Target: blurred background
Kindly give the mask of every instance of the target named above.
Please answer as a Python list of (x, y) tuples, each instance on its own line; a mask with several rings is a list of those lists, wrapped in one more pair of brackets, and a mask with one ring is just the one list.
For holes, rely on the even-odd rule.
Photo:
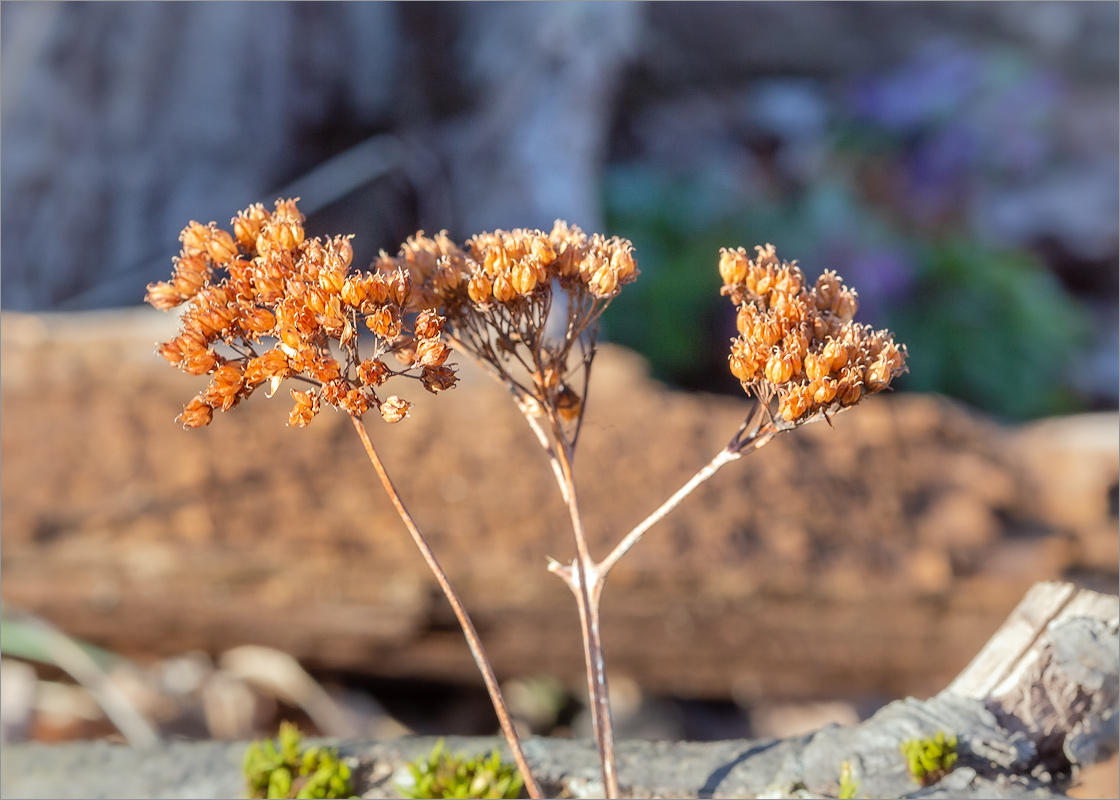
[[(643, 278), (613, 303), (603, 338), (636, 351), (664, 385), (693, 393), (670, 402), (739, 403), (741, 392), (725, 368), (734, 310), (718, 295), (718, 247), (772, 243), (810, 275), (834, 268), (860, 292), (860, 319), (893, 330), (909, 345), (911, 373), (898, 384), (924, 411), (887, 404), (888, 426), (915, 419), (910, 459), (921, 459), (923, 435), (1016, 476), (1002, 495), (984, 482), (989, 511), (984, 548), (1003, 536), (1049, 547), (1052, 535), (1073, 536), (1019, 504), (1035, 485), (1015, 473), (1005, 426), (1062, 415), (1115, 411), (1120, 393), (1118, 226), (1120, 226), (1117, 4), (1093, 2), (913, 3), (5, 3), (2, 5), (2, 302), (6, 345), (25, 349), (4, 361), (4, 631), (7, 654), (19, 606), (149, 664), (158, 631), (130, 643), (104, 575), (89, 590), (101, 622), (94, 624), (58, 598), (65, 594), (58, 561), (75, 540), (90, 543), (78, 563), (108, 541), (137, 553), (120, 520), (148, 514), (154, 532), (168, 517), (138, 488), (101, 521), (98, 489), (61, 476), (83, 459), (110, 458), (93, 444), (98, 428), (114, 431), (104, 446), (141, 435), (182, 457), (180, 436), (142, 422), (148, 412), (111, 399), (124, 380), (155, 394), (148, 342), (168, 333), (143, 312), (127, 312), (142, 301), (146, 282), (167, 278), (179, 231), (189, 219), (224, 223), (249, 203), (299, 195), (311, 234), (355, 233), (356, 264), (390, 251), (417, 229), (447, 229), (456, 240), (493, 227), (548, 227), (557, 218), (634, 241)], [(338, 661), (308, 644), (300, 661), (368, 710), (407, 695), (422, 712), (394, 706), (394, 717), (413, 730), (488, 731), (490, 722), (435, 710), (486, 707), (468, 675), (439, 669), (409, 676), (402, 666), (360, 668), (353, 652)], [(617, 679), (650, 716), (651, 734), (703, 738), (769, 731), (759, 700), (768, 683)], [(503, 661), (504, 674), (541, 708), (534, 730), (580, 730), (578, 696), (565, 675), (525, 674)], [(788, 700), (829, 703), (846, 695), (839, 717), (857, 718), (893, 695), (936, 688), (954, 662), (909, 683), (903, 677), (882, 690), (788, 687)], [(842, 540), (844, 526), (808, 521), (801, 533), (774, 534), (796, 585)], [(901, 569), (881, 553), (868, 557), (884, 573), (923, 576), (943, 618), (953, 578), (986, 570), (959, 554)], [(229, 503), (254, 492), (268, 496), (267, 472), (203, 467), (195, 506), (221, 502), (220, 480), (244, 482)], [(194, 631), (183, 686), (205, 683), (219, 653), (237, 637)], [(1116, 575), (1112, 554), (1073, 557), (1051, 577)], [(163, 428), (192, 391), (182, 377), (153, 413)], [(1107, 535), (1115, 534), (1116, 483), (1093, 487)], [(676, 455), (653, 499), (709, 457)], [(130, 478), (107, 493), (120, 500), (157, 456), (127, 458)], [(476, 493), (475, 485), (443, 478), (437, 507)], [(37, 588), (18, 585), (15, 565), (51, 563)], [(224, 520), (209, 517), (206, 547), (231, 548)], [(101, 349), (96, 368), (55, 358), (71, 348)], [(633, 455), (605, 445), (584, 467), (613, 471), (612, 460)], [(914, 530), (928, 498), (897, 513), (898, 524)], [(992, 600), (983, 624), (999, 619), (1022, 595)], [(1115, 460), (1115, 442), (1084, 434), (1092, 452)], [(227, 729), (245, 733), (275, 725), (268, 713)], [(618, 354), (619, 372), (641, 382), (646, 370)], [(69, 403), (39, 428), (29, 421), (53, 402)], [(121, 339), (144, 345), (126, 370)], [(59, 681), (35, 659), (5, 661), (10, 667), (38, 663), (38, 678)], [(727, 533), (753, 542), (762, 520)], [(633, 416), (601, 423), (607, 439)], [(698, 427), (682, 423), (679, 434), (704, 439)]]

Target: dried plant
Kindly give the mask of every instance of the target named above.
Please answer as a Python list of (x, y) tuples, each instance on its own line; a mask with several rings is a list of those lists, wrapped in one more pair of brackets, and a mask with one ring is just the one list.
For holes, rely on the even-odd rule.
[[(612, 299), (639, 275), (630, 241), (586, 233), (559, 220), (550, 232), (520, 229), (479, 234), (460, 247), (443, 232), (431, 238), (421, 232), (408, 239), (395, 257), (382, 252), (372, 272), (351, 274), (348, 238), (306, 242), (295, 203), (279, 201), (271, 216), (256, 205), (234, 219), (235, 236), (194, 222), (183, 232), (184, 249), (171, 282), (149, 286), (149, 303), (166, 308), (190, 300), (181, 335), (160, 347), (164, 357), (192, 374), (211, 374), (211, 386), (188, 405), (180, 419), (188, 426), (206, 425), (216, 407), (226, 411), (266, 380), (272, 392), (285, 377), (311, 383), (310, 392), (291, 392), (296, 402), (288, 424), (305, 426), (325, 402), (347, 411), (396, 508), (456, 611), (531, 796), (539, 797), (473, 625), (391, 483), (362, 424), (360, 416), (373, 407), (390, 423), (405, 417), (410, 404), (394, 395), (381, 399), (376, 390), (393, 377), (413, 377), (434, 393), (455, 385), (444, 338), (507, 387), (549, 459), (571, 520), (576, 554), (569, 564), (550, 563), (549, 570), (564, 580), (575, 596), (583, 636), (591, 709), (606, 797), (619, 796), (599, 611), (603, 583), (613, 566), (654, 525), (721, 467), (765, 445), (781, 432), (833, 416), (886, 387), (905, 370), (906, 350), (888, 333), (854, 323), (857, 295), (828, 271), (809, 289), (797, 264), (779, 261), (772, 246), (760, 247), (752, 260), (743, 249), (720, 251), (719, 268), (725, 294), (736, 304), (739, 336), (732, 340), (729, 368), (758, 402), (726, 447), (599, 561), (589, 554), (572, 466), (585, 410), (600, 316)], [(363, 360), (356, 344), (363, 326), (374, 334), (373, 352)], [(271, 350), (256, 352), (263, 336), (279, 340)], [(239, 357), (221, 357), (213, 347), (221, 341)], [(394, 371), (383, 359), (391, 352), (402, 366)]]

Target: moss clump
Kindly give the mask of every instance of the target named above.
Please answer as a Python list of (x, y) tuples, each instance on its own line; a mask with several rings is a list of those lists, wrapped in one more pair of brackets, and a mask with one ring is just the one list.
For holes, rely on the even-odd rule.
[(515, 766), (502, 763), (497, 749), (488, 755), (469, 759), (461, 755), (450, 755), (444, 749), (444, 743), (441, 738), (436, 744), (430, 755), (421, 757), (407, 765), (412, 780), (410, 785), (395, 784), (403, 797), (419, 800), (426, 798), (444, 799), (451, 798), (492, 798), (496, 800), (519, 797), (523, 783), (522, 776)]
[(318, 746), (314, 746), (301, 751), (300, 745), (302, 737), (296, 725), (284, 721), (281, 726), (277, 742), (270, 739), (252, 742), (246, 751), (243, 761), (243, 770), (248, 782), (248, 798), (354, 798), (350, 768), (340, 760), (336, 750)]
[(844, 761), (841, 765), (840, 772), (839, 791), (837, 796), (838, 800), (854, 800), (857, 791), (859, 787), (859, 782), (853, 779), (850, 761)]
[(952, 770), (957, 760), (957, 736), (947, 737), (943, 731), (939, 731), (932, 737), (908, 740), (900, 744), (900, 750), (907, 760), (909, 770), (914, 779), (924, 786), (937, 782)]

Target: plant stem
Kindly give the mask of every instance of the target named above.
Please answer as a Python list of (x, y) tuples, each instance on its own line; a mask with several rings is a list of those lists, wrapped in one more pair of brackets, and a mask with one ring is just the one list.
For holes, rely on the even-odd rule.
[(367, 454), (394, 506), (432, 572), (458, 620), (477, 666), (482, 676), (512, 755), (523, 777), (526, 788), (532, 798), (542, 798), (543, 794), (530, 770), (519, 739), (503, 699), (495, 676), (472, 621), (426, 540), (402, 502), (377, 453), (360, 418), (352, 415), (351, 420), (366, 450)]
[(599, 563), (600, 576), (604, 579), (621, 557), (637, 543), (647, 530), (667, 515), (698, 487), (712, 477), (721, 467), (741, 457), (740, 453), (731, 451), (725, 448), (718, 453), (712, 460), (695, 474), (656, 510), (640, 523), (623, 538), (610, 554)]
[(585, 648), (585, 658), (589, 688), (589, 699), (602, 770), (605, 798), (619, 798), (619, 787), (614, 752), (613, 729), (600, 628), (599, 602), (604, 577), (589, 553), (577, 500), (571, 464), (571, 451), (561, 443), (555, 450), (566, 486), (564, 490), (571, 519), (577, 550), (568, 582), (576, 598)]

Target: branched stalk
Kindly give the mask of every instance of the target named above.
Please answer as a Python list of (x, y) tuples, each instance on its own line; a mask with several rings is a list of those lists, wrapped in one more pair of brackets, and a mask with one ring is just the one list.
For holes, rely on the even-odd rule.
[(602, 770), (605, 797), (619, 798), (619, 787), (614, 752), (613, 729), (601, 636), (599, 607), (603, 578), (598, 566), (590, 555), (576, 496), (569, 449), (560, 446), (557, 451), (566, 488), (565, 493), (571, 519), (577, 550), (567, 582), (576, 598), (583, 635), (592, 719)]
[(404, 505), (381, 461), (360, 418), (352, 415), (351, 420), (364, 446), (368, 456), (394, 506), (432, 572), (459, 622), (475, 662), (483, 678), (504, 735), (516, 763), (522, 774), (526, 788), (532, 798), (542, 798), (543, 794), (531, 772), (493, 671), (474, 626), (458, 595), (442, 569), (428, 543)]

